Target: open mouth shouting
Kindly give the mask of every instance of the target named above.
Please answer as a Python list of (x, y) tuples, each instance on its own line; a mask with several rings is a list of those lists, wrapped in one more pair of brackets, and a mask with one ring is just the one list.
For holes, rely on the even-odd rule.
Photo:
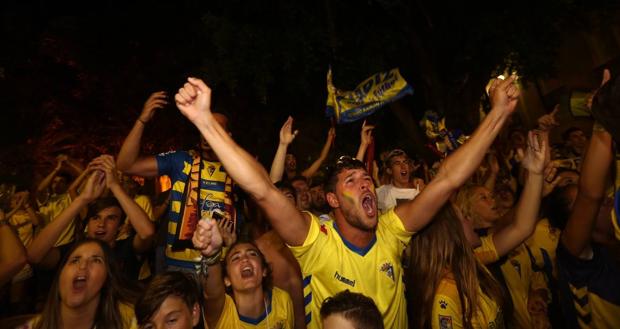
[(373, 217), (376, 216), (377, 210), (376, 199), (373, 193), (369, 192), (367, 192), (361, 195), (361, 204), (365, 214), (369, 217)]

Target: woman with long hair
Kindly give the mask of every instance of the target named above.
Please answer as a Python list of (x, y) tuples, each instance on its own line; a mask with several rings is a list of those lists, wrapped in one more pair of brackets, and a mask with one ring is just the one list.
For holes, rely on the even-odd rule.
[[(290, 329), (294, 328), (294, 321), (293, 304), (288, 293), (271, 285), (271, 277), (270, 268), (264, 256), (254, 243), (241, 241), (234, 242), (229, 246), (224, 260), (220, 262), (220, 258), (223, 239), (217, 224), (214, 219), (204, 219), (199, 222), (193, 238), (194, 247), (201, 251), (208, 267), (203, 283), (205, 294), (204, 306), (206, 322), (209, 328), (275, 328)], [(225, 292), (228, 288), (230, 295)]]
[(515, 213), (515, 219), (511, 224), (499, 229), (489, 236), (481, 238), (475, 235), (473, 222), (461, 214), (461, 210), (453, 205), (446, 205), (429, 225), (412, 238), (412, 268), (417, 270), (412, 271), (411, 281), (414, 286), (409, 289), (412, 301), (410, 318), (414, 328), (504, 328), (503, 304), (506, 299), (500, 284), (482, 264), (495, 260), (511, 251), (532, 233), (537, 220), (542, 188), (542, 173), (545, 165), (547, 144), (545, 140), (539, 143), (538, 136), (530, 132), (527, 153), (521, 164), (529, 171), (524, 189)]
[(118, 270), (109, 246), (100, 240), (94, 239), (86, 239), (75, 244), (60, 264), (60, 268), (55, 277), (44, 308), (42, 312), (27, 324), (23, 328), (46, 329), (66, 328), (77, 329), (107, 328), (119, 329), (136, 328), (136, 322), (131, 303), (132, 293), (119, 285)]

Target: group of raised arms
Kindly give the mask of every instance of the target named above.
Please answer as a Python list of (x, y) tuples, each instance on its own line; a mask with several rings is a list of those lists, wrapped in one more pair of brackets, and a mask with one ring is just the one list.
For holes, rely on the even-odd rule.
[[(2, 185), (9, 195), (0, 212), (0, 328), (266, 328), (270, 329), (485, 328), (620, 328), (620, 201), (618, 167), (614, 126), (604, 121), (565, 129), (560, 142), (551, 142), (560, 124), (560, 106), (539, 118), (536, 127), (528, 131), (511, 123), (521, 93), (515, 76), (493, 80), (488, 90), (490, 109), (464, 143), (435, 159), (421, 159), (404, 151), (407, 141), (388, 141), (376, 160), (366, 155), (376, 136), (373, 124), (361, 124), (359, 148), (355, 155), (332, 154), (337, 127), (330, 127), (317, 159), (302, 171), (289, 148), (299, 133), (289, 116), (280, 129), (278, 145), (269, 171), (250, 153), (236, 143), (229, 128), (232, 118), (212, 108), (211, 89), (201, 79), (189, 77), (173, 97), (159, 91), (150, 95), (116, 156), (102, 154), (86, 164), (76, 156), (58, 155), (51, 171), (36, 181), (36, 188)], [(195, 149), (171, 151), (155, 155), (141, 153), (142, 138), (149, 121), (157, 120), (156, 111), (173, 104), (201, 133)], [(620, 114), (620, 82), (606, 70), (600, 87), (592, 92), (591, 108), (594, 113)]]

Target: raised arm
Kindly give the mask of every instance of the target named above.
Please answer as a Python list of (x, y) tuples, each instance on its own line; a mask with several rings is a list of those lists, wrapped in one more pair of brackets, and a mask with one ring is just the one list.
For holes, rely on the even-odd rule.
[(572, 211), (565, 228), (562, 233), (561, 240), (564, 247), (574, 256), (586, 259), (591, 253), (591, 238), (595, 223), (601, 204), (605, 197), (605, 192), (606, 184), (613, 156), (612, 151), (612, 136), (596, 123), (583, 161), (579, 183), (579, 187)]
[(0, 287), (9, 282), (27, 263), (26, 251), (23, 245), (11, 227), (8, 224), (4, 212), (0, 209)]
[(368, 147), (372, 142), (373, 138), (372, 133), (373, 128), (374, 130), (374, 125), (367, 125), (365, 119), (362, 126), (361, 132), (360, 147), (359, 145), (358, 151), (355, 158), (361, 161), (364, 161), (364, 157), (367, 149)]
[(56, 249), (52, 249), (54, 244), (60, 236), (63, 231), (74, 219), (79, 213), (81, 209), (100, 196), (103, 192), (105, 188), (105, 178), (103, 173), (99, 171), (95, 171), (89, 178), (82, 193), (76, 198), (71, 203), (68, 207), (61, 212), (61, 214), (44, 227), (44, 228), (27, 248), (28, 261), (32, 264), (40, 264), (45, 260), (45, 267), (53, 267), (59, 260), (60, 255)]
[(550, 160), (546, 157), (548, 146), (548, 138), (543, 137), (539, 145), (538, 136), (535, 132), (530, 131), (528, 135), (528, 145), (524, 159), (522, 161), (522, 165), (527, 171), (527, 176), (521, 196), (516, 207), (515, 217), (511, 223), (497, 231), (493, 236), (493, 242), (499, 257), (507, 254), (533, 233), (537, 222), (540, 204), (542, 199), (543, 173), (546, 163)]
[(430, 222), (432, 218), (453, 193), (471, 176), (478, 167), (488, 149), (508, 118), (514, 111), (518, 100), (519, 92), (518, 88), (514, 83), (516, 77), (512, 76), (505, 80), (495, 80), (489, 90), (492, 102), (492, 109), (474, 132), (469, 140), (455, 151), (442, 162), (438, 173), (434, 178), (414, 200), (401, 204), (394, 209), (403, 222), (405, 228), (409, 231), (418, 231)]
[(208, 259), (212, 259), (213, 263), (208, 266), (206, 277), (203, 275), (200, 276), (203, 286), (204, 294), (204, 306), (206, 321), (209, 328), (215, 328), (224, 306), (225, 300), (225, 286), (223, 281), (222, 268), (219, 257), (222, 248), (223, 240), (215, 220), (211, 219), (204, 219), (199, 221), (192, 239), (195, 248), (200, 251), (203, 256)]
[(67, 155), (62, 155), (57, 157), (57, 163), (55, 167), (39, 184), (36, 191), (36, 195), (37, 201), (41, 203), (45, 203), (48, 195), (48, 188), (54, 178), (58, 173), (61, 169), (63, 164), (67, 159)]
[(309, 230), (309, 218), (298, 211), (295, 207), (273, 184), (269, 176), (261, 165), (249, 154), (234, 142), (228, 133), (218, 123), (213, 116), (210, 108), (211, 104), (211, 90), (199, 79), (189, 78), (187, 82), (175, 97), (178, 108), (199, 130), (211, 147), (233, 179), (256, 200), (257, 204), (264, 210), (274, 228), (288, 245), (302, 245)]
[(326, 141), (324, 145), (318, 158), (312, 163), (310, 167), (304, 170), (301, 175), (309, 179), (319, 170), (322, 164), (326, 159), (328, 155), (330, 149), (336, 136), (336, 132), (334, 127), (330, 127)]
[(92, 169), (89, 164), (86, 169), (82, 170), (78, 177), (72, 182), (68, 189), (68, 192), (72, 200), (77, 197), (79, 188), (83, 184), (85, 179), (92, 173)]
[(141, 253), (147, 251), (151, 246), (152, 239), (155, 234), (155, 229), (154, 225), (149, 219), (146, 213), (125, 191), (120, 184), (118, 178), (114, 158), (110, 155), (101, 155), (92, 162), (93, 169), (103, 171), (105, 174), (106, 185), (120, 204), (136, 234), (133, 241), (133, 248), (136, 252)]
[(274, 183), (281, 181), (284, 173), (285, 167), (285, 160), (288, 147), (292, 142), (298, 133), (298, 130), (292, 131), (293, 118), (289, 116), (283, 125), (280, 130), (279, 137), (279, 144), (271, 166), (270, 174), (271, 181)]
[(156, 109), (164, 107), (167, 103), (165, 91), (152, 93), (145, 103), (142, 111), (124, 142), (118, 155), (117, 162), (118, 169), (127, 174), (149, 177), (155, 177), (158, 173), (157, 162), (154, 156), (140, 156), (140, 146), (142, 137), (146, 123), (152, 119)]

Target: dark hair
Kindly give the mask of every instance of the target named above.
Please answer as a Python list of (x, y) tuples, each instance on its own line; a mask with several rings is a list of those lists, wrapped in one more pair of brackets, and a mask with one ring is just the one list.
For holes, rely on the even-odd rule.
[(563, 230), (567, 222), (571, 212), (570, 204), (571, 202), (568, 197), (568, 193), (572, 188), (577, 188), (577, 184), (570, 184), (563, 187), (557, 187), (545, 198), (543, 208), (545, 217), (547, 217), (551, 226)]
[(274, 184), (279, 190), (286, 190), (290, 191), (293, 195), (296, 200), (296, 191), (294, 187), (288, 182), (284, 181), (279, 181)]
[(335, 188), (338, 180), (338, 174), (345, 170), (350, 169), (362, 169), (366, 170), (364, 163), (357, 159), (353, 158), (349, 156), (340, 156), (334, 165), (328, 167), (327, 171), (326, 176), (327, 177), (324, 189), (326, 193), (335, 192)]
[(298, 181), (302, 181), (308, 184), (308, 180), (305, 176), (299, 175), (292, 177), (289, 181), (289, 182), (291, 185), (295, 182)]
[(88, 209), (86, 218), (87, 222), (98, 213), (103, 210), (107, 208), (114, 207), (118, 207), (121, 212), (121, 217), (119, 227), (123, 225), (125, 220), (126, 216), (123, 209), (117, 199), (113, 197), (106, 197), (104, 198), (100, 198), (92, 202), (88, 205)]
[(106, 279), (100, 291), (99, 302), (94, 319), (94, 327), (103, 328), (129, 328), (130, 324), (122, 322), (131, 319), (123, 319), (119, 307), (121, 303), (131, 304), (133, 293), (122, 286), (118, 276), (120, 272), (117, 267), (113, 252), (107, 244), (99, 240), (87, 238), (74, 244), (61, 261), (50, 290), (43, 310), (39, 319), (32, 328), (39, 329), (53, 329), (61, 327), (60, 308), (60, 299), (59, 282), (61, 274), (69, 259), (73, 252), (83, 245), (90, 243), (97, 244), (103, 252), (106, 269)]
[(141, 326), (148, 322), (159, 309), (162, 303), (170, 296), (176, 296), (181, 298), (189, 308), (190, 312), (196, 303), (200, 304), (201, 296), (200, 287), (197, 283), (195, 278), (192, 274), (178, 271), (172, 271), (160, 274), (154, 277), (147, 287), (143, 294), (139, 297), (135, 305), (135, 315), (139, 326)]
[(573, 126), (565, 130), (562, 134), (562, 140), (566, 142), (570, 138), (570, 134), (571, 134), (576, 131), (583, 131), (582, 129)]
[(248, 244), (254, 247), (258, 253), (259, 257), (261, 260), (261, 264), (266, 271), (267, 275), (262, 279), (262, 285), (263, 291), (267, 292), (271, 290), (273, 286), (272, 283), (272, 269), (270, 265), (267, 261), (264, 255), (260, 250), (256, 244), (252, 241), (244, 239), (239, 239), (229, 247), (225, 258), (221, 261), (222, 271), (222, 275), (225, 276), (227, 275), (227, 261), (233, 250), (237, 245), (244, 244)]
[(382, 316), (377, 307), (372, 299), (362, 294), (351, 292), (348, 290), (344, 290), (331, 297), (329, 297), (323, 301), (320, 311), (321, 318), (324, 319), (333, 314), (339, 314), (348, 320), (352, 321), (356, 329), (383, 329), (384, 327)]

